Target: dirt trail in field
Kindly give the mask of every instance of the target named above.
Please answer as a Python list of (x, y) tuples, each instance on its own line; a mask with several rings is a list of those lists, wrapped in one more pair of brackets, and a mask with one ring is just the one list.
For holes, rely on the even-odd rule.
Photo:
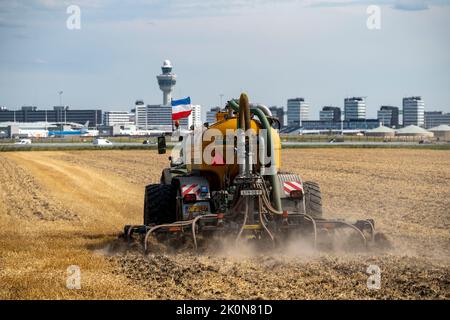
[(79, 218), (76, 214), (66, 209), (56, 198), (50, 199), (49, 195), (44, 193), (41, 187), (33, 176), (29, 174), (22, 168), (13, 162), (3, 159), (0, 163), (0, 181), (3, 203), (8, 204), (5, 208), (6, 213), (11, 216), (16, 216), (25, 219), (31, 219), (56, 220), (60, 219), (67, 220), (75, 220)]
[[(449, 151), (336, 149), (302, 149), (283, 151), (283, 169), (301, 174), (304, 179), (318, 181), (322, 188), (326, 215), (347, 218), (373, 217), (376, 221), (378, 228), (388, 234), (394, 244), (394, 250), (382, 253), (356, 254), (331, 254), (302, 252), (241, 255), (226, 253), (194, 254), (186, 252), (174, 255), (156, 254), (145, 256), (138, 250), (127, 248), (115, 239), (124, 224), (141, 223), (143, 189), (146, 184), (157, 182), (161, 171), (166, 165), (168, 157), (147, 151), (93, 151), (0, 153), (0, 298), (207, 298), (270, 298), (274, 299), (357, 298), (450, 298), (450, 182), (450, 155)], [(65, 289), (66, 267), (72, 264), (79, 265), (82, 271), (82, 290)], [(382, 270), (382, 289), (367, 290), (367, 266), (377, 264)]]
[(50, 190), (52, 195), (74, 211), (78, 212), (81, 223), (99, 222), (108, 225), (115, 225), (117, 219), (126, 217), (131, 218), (141, 209), (141, 201), (140, 193), (143, 191), (138, 186), (126, 183), (121, 179), (112, 173), (104, 172), (93, 170), (88, 166), (78, 166), (57, 159), (58, 153), (52, 154), (43, 153), (34, 155), (30, 158), (27, 153), (17, 153), (11, 157), (18, 165), (27, 169), (33, 177), (37, 179)]

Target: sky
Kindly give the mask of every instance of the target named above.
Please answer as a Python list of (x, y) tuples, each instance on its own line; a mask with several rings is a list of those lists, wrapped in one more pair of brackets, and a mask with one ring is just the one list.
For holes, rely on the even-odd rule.
[[(0, 0), (0, 105), (13, 110), (27, 104), (47, 108), (60, 104), (58, 92), (62, 91), (63, 104), (75, 108), (101, 108), (105, 110), (130, 110), (136, 99), (142, 99), (148, 104), (162, 103), (162, 94), (155, 79), (164, 59), (171, 60), (178, 78), (173, 94), (174, 99), (190, 96), (193, 103), (203, 105), (203, 111), (219, 104), (221, 93), (224, 100), (239, 96), (242, 91), (247, 92), (251, 101), (271, 105), (286, 106), (287, 98), (304, 97), (310, 104), (310, 119), (318, 118), (319, 109), (326, 105), (343, 106), (344, 97), (365, 95), (367, 103), (367, 117), (375, 117), (380, 105), (401, 105), (403, 96), (422, 95), (427, 111), (442, 110), (450, 113), (450, 0), (377, 0), (367, 1), (345, 0), (314, 1), (310, 0), (193, 0), (87, 0), (75, 1), (53, 0)], [(67, 29), (67, 21), (71, 14), (65, 11), (71, 4), (80, 7), (80, 29)], [(369, 29), (366, 22), (374, 17), (368, 7), (374, 5), (380, 8), (379, 29)]]

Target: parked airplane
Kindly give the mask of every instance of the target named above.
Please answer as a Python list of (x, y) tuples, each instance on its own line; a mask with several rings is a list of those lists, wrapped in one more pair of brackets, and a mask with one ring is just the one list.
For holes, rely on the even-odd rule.
[(99, 130), (92, 130), (88, 129), (89, 121), (87, 121), (80, 129), (60, 130), (48, 131), (48, 136), (52, 137), (53, 136), (61, 136), (74, 135), (87, 137), (88, 136), (97, 136), (99, 132), (97, 131)]

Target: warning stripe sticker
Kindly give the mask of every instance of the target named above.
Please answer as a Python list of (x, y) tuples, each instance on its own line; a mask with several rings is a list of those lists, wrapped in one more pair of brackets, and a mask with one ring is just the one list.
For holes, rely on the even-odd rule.
[(189, 184), (185, 185), (182, 185), (182, 196), (185, 196), (187, 194), (196, 194), (198, 191), (200, 187), (200, 185), (196, 184)]
[(289, 196), (291, 191), (296, 190), (302, 190), (302, 183), (299, 181), (287, 181), (283, 182), (283, 187), (285, 194)]

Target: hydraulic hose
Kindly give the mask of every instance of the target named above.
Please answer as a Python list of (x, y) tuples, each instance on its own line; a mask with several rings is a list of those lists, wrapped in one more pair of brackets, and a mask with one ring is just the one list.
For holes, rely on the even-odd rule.
[[(262, 126), (267, 132), (267, 149), (269, 153), (270, 151), (269, 157), (275, 158), (275, 153), (272, 138), (272, 129), (265, 115), (261, 109), (257, 108), (253, 108), (251, 111), (260, 119)], [(273, 201), (275, 208), (279, 211), (283, 210), (282, 209), (280, 195), (280, 190), (279, 181), (276, 173), (272, 173), (268, 176), (272, 186)], [(272, 163), (271, 165), (276, 165), (276, 163)]]
[[(248, 96), (244, 93), (243, 92), (240, 96), (239, 103), (241, 116), (243, 113), (244, 117), (245, 131), (249, 130), (251, 127), (250, 107), (249, 102)], [(242, 125), (242, 120), (241, 123)]]
[[(254, 107), (249, 110), (256, 115), (260, 121), (262, 126), (267, 132), (267, 149), (270, 156), (275, 156), (274, 148), (272, 140), (272, 130), (270, 125), (264, 112), (258, 107)], [(272, 196), (275, 208), (279, 211), (282, 211), (281, 201), (280, 194), (280, 187), (278, 178), (276, 174), (272, 172), (269, 176), (270, 182), (273, 188), (273, 192)], [(228, 106), (238, 113), (238, 117), (240, 118), (240, 108), (238, 104), (235, 100), (231, 100), (228, 102)], [(277, 165), (275, 163), (271, 165)]]
[[(238, 146), (245, 146), (245, 138), (244, 134), (241, 133), (239, 129), (241, 129), (245, 131), (246, 124), (245, 123), (245, 117), (244, 112), (241, 111), (241, 106), (238, 104), (233, 100), (232, 100), (228, 102), (228, 106), (230, 107), (236, 112), (237, 116), (237, 124), (238, 134), (237, 136)], [(244, 174), (247, 164), (248, 166), (245, 156), (245, 151), (238, 147), (238, 158), (239, 170), (239, 174)], [(241, 163), (240, 162), (244, 157), (244, 161), (245, 162)], [(248, 103), (248, 98), (247, 101)]]
[[(240, 120), (241, 128), (243, 128), (243, 138), (245, 141), (245, 133), (249, 131), (251, 127), (250, 107), (249, 102), (248, 96), (244, 93), (242, 93), (239, 100), (240, 112), (239, 111), (240, 116)], [(248, 176), (252, 171), (252, 167), (250, 159), (251, 155), (250, 154), (250, 148), (249, 143), (245, 143), (245, 172)]]
[(262, 110), (267, 117), (272, 117), (272, 113), (268, 107), (264, 105), (260, 104), (250, 104), (251, 108), (258, 108)]
[(241, 120), (240, 107), (237, 101), (238, 100), (229, 100), (227, 106), (230, 108), (237, 114), (237, 129), (240, 129), (244, 127), (245, 126), (241, 126)]

